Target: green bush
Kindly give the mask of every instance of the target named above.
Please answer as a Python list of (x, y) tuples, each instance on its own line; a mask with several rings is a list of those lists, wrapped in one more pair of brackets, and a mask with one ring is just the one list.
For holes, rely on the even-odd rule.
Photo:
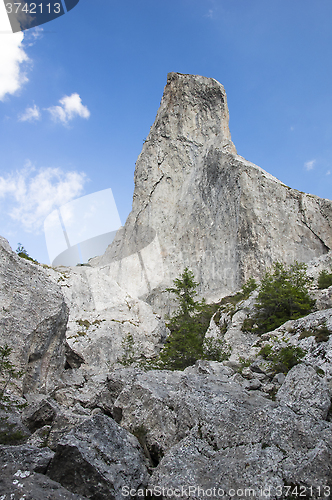
[(288, 267), (277, 261), (271, 270), (267, 272), (262, 279), (260, 289), (255, 307), (257, 311), (252, 318), (254, 326), (250, 330), (255, 333), (261, 334), (275, 329), (290, 319), (297, 319), (306, 315), (312, 311), (315, 302), (309, 295), (309, 287), (311, 280), (306, 276), (306, 264), (296, 262)]
[(241, 300), (248, 299), (250, 294), (255, 290), (256, 290), (258, 286), (254, 278), (250, 277), (247, 282), (243, 285), (241, 290), (243, 295), (243, 299)]
[(250, 278), (242, 287), (240, 291), (233, 295), (226, 296), (222, 298), (219, 304), (224, 307), (224, 312), (226, 312), (226, 307), (229, 306), (230, 313), (232, 308), (235, 313), (235, 307), (240, 301), (248, 299), (251, 292), (255, 290), (258, 286), (256, 282), (253, 278)]
[(20, 378), (24, 373), (16, 370), (14, 366), (10, 360), (10, 356), (12, 349), (7, 344), (3, 347), (0, 346), (0, 408), (6, 410), (10, 409), (14, 404), (11, 399), (7, 394), (8, 387), (12, 384), (12, 380)]
[(321, 289), (325, 289), (331, 286), (332, 284), (332, 273), (328, 273), (327, 271), (323, 270), (319, 273), (318, 282), (318, 288)]
[(20, 257), (38, 264), (38, 262), (29, 256), (28, 252), (25, 249), (21, 243), (18, 243), (18, 248), (17, 246), (16, 252), (18, 255)]
[(271, 363), (271, 367), (272, 371), (278, 372), (282, 372), (286, 374), (291, 368), (301, 362), (302, 358), (305, 356), (306, 352), (299, 347), (291, 346), (288, 345), (275, 350), (271, 344), (265, 344), (259, 352), (258, 354)]
[(231, 352), (231, 346), (227, 345), (222, 338), (209, 338), (204, 340), (203, 351), (203, 355), (204, 359), (216, 361), (221, 362), (230, 358)]
[(325, 323), (318, 328), (313, 328), (309, 330), (303, 330), (299, 336), (299, 340), (313, 336), (314, 336), (317, 343), (324, 342), (328, 341), (331, 334), (330, 330), (327, 327)]

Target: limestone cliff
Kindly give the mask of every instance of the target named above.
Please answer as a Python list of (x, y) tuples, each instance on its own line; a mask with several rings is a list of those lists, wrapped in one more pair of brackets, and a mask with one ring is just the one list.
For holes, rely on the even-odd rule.
[(214, 79), (198, 76), (170, 73), (158, 113), (136, 164), (133, 207), (124, 227), (102, 257), (93, 261), (92, 265), (101, 266), (123, 287), (135, 295), (148, 297), (156, 286), (165, 287), (188, 266), (194, 273), (201, 286), (200, 293), (212, 300), (239, 288), (246, 279), (253, 275), (259, 277), (265, 268), (277, 259), (289, 263), (295, 260), (307, 262), (329, 251), (332, 246), (332, 202), (290, 188), (257, 166), (245, 160), (237, 154), (229, 133), (227, 99), (223, 86)]

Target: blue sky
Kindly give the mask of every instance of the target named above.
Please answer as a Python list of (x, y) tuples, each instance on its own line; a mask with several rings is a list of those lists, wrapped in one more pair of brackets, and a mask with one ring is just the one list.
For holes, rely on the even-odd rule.
[(43, 231), (43, 221), (50, 211), (76, 197), (111, 187), (123, 224), (131, 209), (135, 162), (157, 113), (168, 71), (205, 75), (217, 79), (226, 89), (230, 114), (230, 130), (238, 153), (266, 170), (293, 188), (332, 199), (332, 4), (330, 0), (151, 0), (128, 0), (121, 2), (106, 0), (81, 0), (73, 10), (39, 28), (15, 34), (0, 32), (0, 234), (8, 239), (13, 248), (22, 243), (31, 256), (42, 262), (49, 263)]

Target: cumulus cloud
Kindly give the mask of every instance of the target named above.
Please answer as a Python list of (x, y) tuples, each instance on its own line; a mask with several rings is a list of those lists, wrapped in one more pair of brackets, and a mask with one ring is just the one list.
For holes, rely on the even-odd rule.
[(56, 208), (68, 202), (82, 194), (84, 185), (87, 180), (86, 174), (81, 172), (73, 171), (65, 172), (59, 168), (47, 168), (36, 170), (29, 161), (24, 168), (5, 177), (0, 177), (0, 201), (5, 202), (8, 215), (15, 221), (21, 224), (26, 231), (36, 233), (40, 231), (47, 215)]
[(3, 101), (8, 94), (13, 94), (19, 90), (23, 85), (24, 83), (28, 81), (24, 68), (25, 68), (25, 63), (29, 62), (29, 59), (23, 48), (22, 44), (24, 37), (24, 33), (18, 33), (12, 34), (2, 33), (0, 37), (0, 100)]
[(83, 105), (80, 97), (78, 93), (74, 93), (69, 96), (65, 96), (59, 101), (61, 106), (54, 106), (46, 109), (51, 113), (51, 115), (54, 121), (59, 122), (66, 124), (77, 116), (87, 119), (90, 117), (90, 112), (87, 107)]
[(31, 122), (33, 121), (40, 120), (41, 116), (41, 114), (38, 106), (34, 105), (33, 107), (27, 107), (25, 111), (22, 115), (19, 116), (19, 121), (27, 121)]
[(304, 166), (307, 171), (309, 171), (313, 169), (316, 163), (316, 160), (315, 159), (305, 162)]

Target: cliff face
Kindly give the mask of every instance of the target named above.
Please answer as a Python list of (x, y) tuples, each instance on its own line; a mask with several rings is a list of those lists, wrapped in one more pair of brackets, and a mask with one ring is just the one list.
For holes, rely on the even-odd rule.
[[(232, 142), (228, 126), (228, 110), (225, 89), (216, 80), (199, 76), (170, 73), (158, 113), (136, 165), (133, 207), (124, 227), (102, 257), (94, 260), (93, 265), (109, 267), (110, 274), (121, 286), (130, 287), (130, 293), (146, 296), (158, 285), (166, 286), (188, 266), (201, 284), (201, 294), (211, 299), (238, 289), (246, 279), (253, 275), (257, 277), (276, 259), (289, 263), (297, 260), (306, 262), (329, 251), (332, 246), (332, 202), (291, 189), (262, 169), (238, 156)], [(141, 251), (144, 247), (146, 252), (145, 260)]]
[[(164, 323), (148, 304), (134, 296), (140, 295), (162, 307), (162, 289), (188, 265), (202, 284), (202, 295), (213, 297), (236, 287), (252, 274), (257, 275), (275, 259), (307, 261), (318, 255), (308, 268), (315, 289), (321, 271), (330, 272), (332, 263), (331, 240), (332, 202), (292, 190), (267, 173), (237, 155), (228, 130), (228, 113), (224, 88), (213, 79), (171, 73), (155, 123), (136, 165), (133, 211), (104, 256), (93, 261), (94, 268), (88, 266), (51, 269), (22, 259), (11, 250), (7, 241), (0, 237), (0, 346), (7, 344), (12, 348), (11, 363), (25, 375), (7, 386), (8, 370), (0, 370), (0, 497), (66, 500), (123, 500), (123, 496), (160, 498), (189, 497), (198, 500), (215, 490), (226, 498), (243, 499), (243, 491), (250, 491), (250, 497), (278, 499), (297, 495), (318, 500), (330, 492), (332, 454), (332, 287), (312, 291), (318, 310), (261, 335), (245, 331), (245, 320), (253, 319), (258, 289), (246, 299), (222, 304), (211, 319), (204, 339), (221, 342), (231, 357), (223, 362), (200, 360), (183, 371), (151, 370), (147, 360), (157, 354), (166, 340), (167, 332)], [(19, 414), (15, 400), (28, 404)]]

